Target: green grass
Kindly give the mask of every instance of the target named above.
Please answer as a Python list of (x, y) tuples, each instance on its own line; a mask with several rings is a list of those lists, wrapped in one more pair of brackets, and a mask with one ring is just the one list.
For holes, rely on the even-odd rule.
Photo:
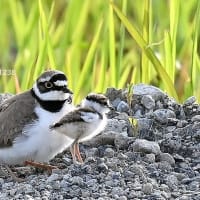
[[(0, 91), (15, 93), (26, 90), (31, 87), (34, 81), (40, 73), (46, 69), (57, 69), (65, 72), (69, 80), (69, 86), (74, 92), (74, 99), (77, 104), (89, 91), (105, 92), (107, 87), (125, 88), (129, 84), (143, 83), (152, 84), (160, 88), (176, 99), (181, 102), (189, 96), (194, 95), (200, 100), (200, 94), (198, 90), (200, 82), (199, 76), (200, 68), (199, 50), (200, 2), (197, 0), (190, 0), (187, 4), (183, 1), (140, 0), (131, 1), (125, 0), (105, 1), (99, 0), (94, 1), (88, 0), (37, 0), (33, 1), (23, 0), (0, 0), (1, 9), (0, 16), (0, 44), (1, 48), (0, 53)], [(13, 70), (17, 75), (9, 75), (9, 70)]]

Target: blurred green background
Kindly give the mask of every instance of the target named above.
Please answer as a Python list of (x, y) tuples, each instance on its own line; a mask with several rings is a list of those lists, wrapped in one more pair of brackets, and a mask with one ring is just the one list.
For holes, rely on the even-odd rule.
[(200, 15), (199, 11), (200, 1), (196, 0), (185, 1), (181, 0), (117, 0), (113, 1), (105, 0), (36, 0), (32, 1), (26, 0), (0, 0), (0, 10), (0, 92), (6, 92), (17, 93), (25, 90), (31, 87), (38, 75), (46, 69), (57, 69), (65, 72), (69, 80), (69, 86), (74, 92), (76, 103), (90, 91), (105, 92), (107, 87), (125, 88), (129, 84), (143, 83), (152, 84), (161, 88), (180, 102), (193, 94), (200, 100), (199, 83), (200, 66), (199, 53), (199, 31)]

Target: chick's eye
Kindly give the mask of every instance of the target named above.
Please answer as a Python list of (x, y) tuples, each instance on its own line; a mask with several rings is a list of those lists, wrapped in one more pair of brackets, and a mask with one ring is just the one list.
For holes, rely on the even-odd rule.
[(45, 87), (48, 88), (52, 88), (53, 86), (54, 85), (50, 82), (45, 82)]

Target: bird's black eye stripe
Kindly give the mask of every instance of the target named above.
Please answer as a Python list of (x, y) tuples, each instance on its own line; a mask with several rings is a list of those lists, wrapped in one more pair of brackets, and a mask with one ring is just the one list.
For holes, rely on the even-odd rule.
[(108, 105), (107, 99), (103, 97), (102, 98), (95, 96), (87, 96), (86, 98), (87, 100), (96, 102), (104, 105)]
[(67, 79), (65, 75), (63, 74), (57, 74), (53, 76), (50, 80), (50, 82), (56, 82), (57, 80), (66, 81), (67, 81)]
[(54, 85), (53, 89), (59, 91), (64, 89), (62, 88), (67, 88), (67, 86), (56, 86)]

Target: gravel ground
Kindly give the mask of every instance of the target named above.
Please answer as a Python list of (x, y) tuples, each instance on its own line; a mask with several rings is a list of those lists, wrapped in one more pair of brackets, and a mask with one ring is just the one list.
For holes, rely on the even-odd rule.
[[(117, 90), (113, 88), (109, 88), (106, 94), (117, 111), (109, 113), (109, 121), (105, 131), (91, 140), (83, 144), (79, 144), (82, 155), (85, 160), (84, 164), (74, 164), (68, 150), (56, 156), (50, 163), (59, 167), (61, 169), (54, 169), (51, 175), (44, 171), (40, 171), (31, 167), (15, 166), (13, 169), (19, 177), (25, 178), (25, 182), (19, 183), (12, 181), (11, 177), (6, 177), (2, 174), (0, 180), (0, 199), (4, 200), (13, 199), (41, 200), (84, 199), (90, 200), (95, 199), (102, 200), (113, 199), (124, 200), (131, 199), (163, 200), (167, 199), (172, 200), (200, 200), (200, 107), (196, 102), (195, 96), (188, 98), (182, 105), (178, 103), (158, 88), (148, 85), (140, 84), (134, 86), (133, 91), (134, 95), (127, 94), (127, 90)], [(5, 96), (1, 94), (0, 101), (3, 101)]]

